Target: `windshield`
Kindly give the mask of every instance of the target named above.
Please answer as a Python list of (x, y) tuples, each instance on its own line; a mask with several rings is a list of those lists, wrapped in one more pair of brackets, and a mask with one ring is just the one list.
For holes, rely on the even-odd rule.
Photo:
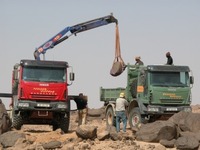
[(26, 81), (32, 81), (49, 82), (66, 82), (66, 69), (64, 68), (55, 68), (45, 67), (47, 68), (43, 67), (33, 67), (35, 68), (31, 67), (32, 68), (28, 67), (24, 67), (23, 72), (23, 74), (22, 79)]
[(172, 86), (177, 87), (181, 86), (184, 87), (188, 87), (190, 85), (189, 82), (189, 76), (188, 72), (151, 72), (151, 79), (150, 81), (152, 85), (159, 86)]

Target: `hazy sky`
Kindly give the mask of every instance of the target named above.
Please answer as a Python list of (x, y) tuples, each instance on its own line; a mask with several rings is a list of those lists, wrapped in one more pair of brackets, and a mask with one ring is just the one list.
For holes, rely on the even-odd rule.
[[(119, 22), (120, 41), (122, 57), (125, 63), (134, 63), (134, 57), (140, 55), (144, 64), (166, 64), (165, 52), (170, 51), (174, 60), (174, 65), (189, 65), (194, 74), (195, 82), (192, 92), (193, 104), (198, 104), (200, 99), (199, 89), (200, 83), (199, 55), (200, 47), (200, 0), (124, 0), (126, 1), (118, 0), (72, 0), (31, 0), (0, 0), (0, 44), (1, 48), (0, 53), (0, 93), (11, 93), (11, 79), (13, 66), (22, 59), (34, 59), (33, 54), (34, 50), (66, 27), (71, 26), (100, 17), (107, 16), (112, 12)], [(89, 108), (98, 108), (104, 105), (99, 99), (99, 90), (101, 86), (107, 88), (126, 87), (126, 72), (117, 77), (112, 77), (109, 73), (114, 59), (115, 45), (115, 23), (104, 26), (83, 32), (71, 37), (67, 40), (58, 45), (52, 49), (48, 50), (45, 56), (46, 60), (58, 60), (67, 61), (73, 68), (76, 75), (75, 81), (69, 88), (69, 93), (78, 95), (80, 91), (89, 96)], [(2, 98), (4, 102), (7, 106), (11, 100), (7, 98)]]

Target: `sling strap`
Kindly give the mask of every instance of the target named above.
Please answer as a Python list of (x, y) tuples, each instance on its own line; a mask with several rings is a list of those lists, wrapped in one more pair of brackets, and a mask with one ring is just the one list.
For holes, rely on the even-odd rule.
[(116, 33), (115, 48), (115, 57), (111, 70), (110, 69), (110, 74), (113, 76), (117, 76), (119, 75), (125, 70), (126, 66), (121, 56), (120, 44), (119, 29), (118, 24), (116, 24)]

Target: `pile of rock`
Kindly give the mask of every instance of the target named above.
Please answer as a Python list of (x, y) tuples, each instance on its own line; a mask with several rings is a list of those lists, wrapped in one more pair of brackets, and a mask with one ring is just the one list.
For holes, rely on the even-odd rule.
[[(121, 132), (117, 133), (115, 127), (101, 128), (92, 124), (82, 125), (76, 128), (74, 134), (75, 136), (63, 140), (52, 138), (52, 141), (40, 142), (41, 143), (36, 142), (36, 137), (30, 135), (29, 133), (16, 131), (9, 131), (10, 127), (10, 121), (5, 109), (5, 106), (3, 109), (3, 105), (1, 102), (1, 111), (0, 115), (1, 119), (0, 125), (1, 129), (0, 142), (0, 149), (42, 149), (53, 149), (70, 150), (81, 149), (79, 150), (94, 149), (105, 150), (114, 149), (127, 150), (125, 149), (140, 150), (166, 150), (167, 148), (171, 149), (188, 150), (195, 150), (200, 149), (200, 113), (185, 112), (181, 112), (174, 114), (171, 118), (166, 121), (158, 121), (146, 124), (142, 124), (139, 128), (134, 128), (125, 133)], [(88, 120), (104, 119), (105, 115), (104, 108), (100, 109), (90, 109), (88, 113)], [(56, 134), (63, 135), (63, 132), (59, 129), (51, 132), (56, 132)], [(148, 142), (143, 148), (138, 142), (141, 141)], [(157, 143), (157, 146), (154, 144)]]
[(143, 125), (140, 128), (136, 133), (136, 140), (148, 142), (158, 142), (168, 148), (172, 148), (175, 147), (178, 149), (191, 150), (196, 149), (199, 147), (200, 137), (200, 115), (199, 113), (185, 112), (180, 112), (176, 114), (175, 114), (169, 119), (166, 121), (158, 121), (151, 123)]

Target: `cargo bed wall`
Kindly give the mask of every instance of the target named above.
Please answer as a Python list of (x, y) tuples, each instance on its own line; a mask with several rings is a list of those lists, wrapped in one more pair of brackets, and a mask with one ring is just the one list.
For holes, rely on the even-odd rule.
[(106, 102), (110, 101), (114, 101), (118, 98), (120, 93), (123, 92), (125, 92), (125, 88), (106, 88), (100, 87), (100, 101), (106, 101), (104, 102), (108, 101)]

